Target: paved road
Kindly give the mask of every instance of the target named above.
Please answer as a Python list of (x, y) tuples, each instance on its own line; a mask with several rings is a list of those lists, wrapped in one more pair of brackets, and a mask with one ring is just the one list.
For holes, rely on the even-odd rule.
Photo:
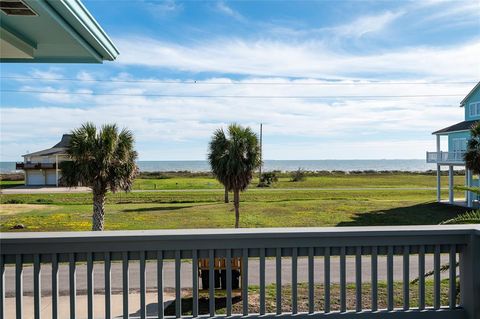
[[(112, 263), (112, 292), (121, 292), (122, 286), (122, 263)], [(67, 295), (69, 287), (68, 265), (61, 264), (59, 270), (59, 289), (61, 295)], [(7, 266), (5, 273), (6, 296), (14, 296), (15, 273), (14, 267)], [(174, 262), (166, 261), (164, 267), (164, 279), (166, 288), (175, 288), (174, 267)], [(181, 272), (181, 286), (185, 288), (192, 287), (192, 272), (191, 263), (182, 263)], [(78, 294), (84, 294), (86, 289), (86, 264), (77, 265), (77, 284)], [(42, 283), (42, 293), (48, 295), (51, 291), (51, 269), (49, 265), (45, 265), (42, 269), (41, 279)], [(33, 266), (24, 266), (24, 294), (33, 294)], [(251, 259), (249, 263), (249, 284), (259, 285), (259, 264), (258, 259)], [(101, 291), (104, 287), (104, 279), (103, 264), (96, 264), (94, 268), (94, 284), (96, 290)], [(147, 288), (156, 289), (156, 262), (147, 262)], [(266, 259), (266, 284), (275, 283), (276, 277), (275, 259)], [(282, 284), (287, 284), (291, 282), (291, 258), (283, 258), (282, 263)], [(130, 269), (130, 288), (139, 289), (139, 270), (138, 263), (131, 262)], [(307, 258), (298, 258), (298, 282), (306, 282), (308, 274)], [(331, 282), (339, 283), (339, 257), (331, 257)], [(355, 282), (355, 261), (353, 256), (347, 258), (347, 282), (351, 283)], [(403, 265), (401, 256), (394, 256), (394, 280), (402, 280)], [(323, 283), (323, 258), (319, 257), (315, 259), (315, 282)], [(370, 258), (365, 255), (362, 259), (362, 276), (366, 282), (370, 280)], [(379, 280), (386, 280), (386, 260), (385, 256), (380, 256), (378, 267)], [(416, 278), (418, 274), (418, 265), (416, 255), (411, 255), (410, 260), (410, 279)], [(426, 270), (433, 269), (433, 259), (431, 255), (426, 255)], [(448, 255), (442, 255), (442, 263), (448, 263)]]
[[(358, 188), (352, 187), (350, 188), (250, 188), (249, 191), (327, 191), (374, 191), (397, 190), (407, 191), (412, 190), (436, 190), (436, 188), (430, 187), (364, 187)], [(91, 189), (86, 187), (69, 188), (63, 187), (26, 187), (22, 186), (20, 187), (14, 187), (0, 190), (0, 194), (45, 194), (68, 193), (84, 193), (91, 192)], [(223, 189), (161, 189), (155, 190), (149, 189), (151, 190), (134, 190), (131, 192), (183, 192), (223, 192)], [(441, 188), (445, 190), (446, 188)]]

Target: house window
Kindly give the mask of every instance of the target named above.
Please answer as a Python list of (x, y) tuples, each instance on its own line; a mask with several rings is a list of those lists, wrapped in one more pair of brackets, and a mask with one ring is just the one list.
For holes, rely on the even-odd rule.
[(480, 102), (472, 102), (474, 103), (470, 103), (469, 108), (469, 115), (472, 117), (476, 116), (480, 116)]
[(453, 151), (466, 151), (467, 147), (467, 139), (465, 138), (453, 138)]

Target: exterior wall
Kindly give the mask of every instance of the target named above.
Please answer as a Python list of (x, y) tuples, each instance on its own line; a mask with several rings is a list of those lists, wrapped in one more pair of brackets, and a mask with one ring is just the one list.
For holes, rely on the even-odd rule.
[(464, 107), (465, 115), (465, 120), (476, 120), (480, 119), (480, 115), (474, 116), (470, 116), (470, 103), (475, 102), (480, 102), (480, 88), (476, 90), (472, 95), (466, 102)]
[[(56, 186), (56, 173), (55, 169), (25, 169), (25, 185), (29, 186), (42, 185)], [(56, 162), (56, 158), (55, 154), (50, 156), (37, 156), (25, 157), (24, 160), (25, 163), (31, 162), (32, 163), (36, 163), (53, 164)], [(60, 163), (68, 159), (65, 155), (58, 155), (58, 162)], [(58, 180), (61, 176), (61, 170), (58, 173)]]
[[(53, 156), (36, 156), (26, 157), (24, 158), (24, 162), (41, 163), (55, 163), (56, 160), (55, 155), (51, 155)], [(66, 157), (61, 155), (58, 156), (58, 161), (61, 162), (67, 159), (66, 158)]]
[(30, 186), (45, 185), (45, 179), (44, 174), (42, 170), (27, 170), (25, 171), (26, 181), (26, 185)]
[[(26, 184), (28, 186), (46, 186), (44, 185), (55, 186), (56, 184), (56, 174), (55, 169), (45, 169), (41, 170), (25, 170)], [(59, 172), (58, 176), (60, 179), (61, 175), (61, 172)]]
[(468, 141), (469, 138), (470, 140), (470, 136), (471, 136), (469, 131), (465, 131), (461, 132), (455, 132), (448, 134), (448, 152), (452, 152), (455, 150), (454, 147), (454, 140), (458, 138), (464, 138)]

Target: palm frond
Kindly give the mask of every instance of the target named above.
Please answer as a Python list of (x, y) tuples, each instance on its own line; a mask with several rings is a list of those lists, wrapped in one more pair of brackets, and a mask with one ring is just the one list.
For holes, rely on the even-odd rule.
[[(450, 264), (442, 264), (440, 268), (440, 273), (445, 272), (450, 269)], [(422, 276), (425, 278), (433, 276), (435, 274), (435, 270), (431, 270), (427, 272)], [(420, 279), (420, 277), (418, 277), (409, 282), (412, 284), (416, 284)], [(459, 262), (458, 261), (455, 265), (455, 267), (457, 267), (459, 266)]]
[(474, 211), (466, 212), (451, 219), (441, 222), (441, 224), (480, 224), (480, 210), (476, 210)]
[(72, 131), (72, 135), (70, 143), (66, 150), (71, 160), (61, 163), (62, 173), (61, 184), (68, 186), (76, 186), (79, 184), (90, 187), (96, 191), (104, 194), (108, 189), (113, 192), (120, 190), (127, 191), (131, 189), (134, 179), (138, 173), (138, 169), (136, 165), (137, 153), (134, 149), (134, 139), (131, 131), (123, 129), (120, 133), (116, 124), (107, 124), (102, 126), (99, 131), (94, 124), (87, 122), (79, 128)]
[(467, 144), (467, 150), (464, 155), (464, 159), (466, 163), (466, 167), (471, 170), (472, 170), (474, 174), (480, 174), (480, 121), (470, 129), (471, 137)]

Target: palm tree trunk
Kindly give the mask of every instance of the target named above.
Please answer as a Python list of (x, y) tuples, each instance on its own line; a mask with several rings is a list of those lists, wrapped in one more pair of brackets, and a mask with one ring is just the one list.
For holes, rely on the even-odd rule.
[(235, 228), (239, 228), (239, 217), (240, 219), (239, 210), (239, 190), (235, 189), (234, 192), (234, 200), (235, 218)]
[(227, 188), (225, 185), (225, 190), (224, 201), (225, 203), (229, 203), (229, 193)]
[(95, 192), (95, 190), (94, 189), (93, 199), (93, 203), (92, 230), (95, 231), (103, 231), (104, 229), (104, 222), (105, 212), (104, 208), (105, 202), (105, 193), (103, 192)]

